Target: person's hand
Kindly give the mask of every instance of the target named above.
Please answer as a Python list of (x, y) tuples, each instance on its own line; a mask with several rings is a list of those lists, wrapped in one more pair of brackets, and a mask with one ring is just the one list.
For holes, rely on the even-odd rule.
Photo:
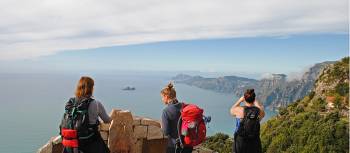
[(244, 96), (242, 96), (239, 100), (239, 102), (244, 102), (245, 100)]

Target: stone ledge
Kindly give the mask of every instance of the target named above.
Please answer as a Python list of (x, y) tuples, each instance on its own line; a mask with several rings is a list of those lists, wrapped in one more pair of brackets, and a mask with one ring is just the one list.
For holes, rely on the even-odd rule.
[(140, 126), (134, 126), (134, 137), (138, 139), (148, 138), (147, 137), (148, 126), (138, 125)]
[(147, 136), (147, 140), (160, 139), (164, 139), (164, 137), (162, 129), (161, 129), (156, 126), (150, 125), (149, 127), (148, 125)]
[(161, 128), (161, 126), (160, 121), (155, 120), (148, 118), (142, 118), (141, 123), (141, 125), (150, 125), (155, 126), (159, 128)]
[(133, 116), (133, 125), (137, 126), (135, 125), (141, 125), (141, 123), (142, 117), (137, 116)]
[[(122, 152), (137, 153), (165, 153), (165, 149), (167, 144), (167, 137), (163, 133), (161, 126), (160, 121), (155, 120), (148, 118), (137, 116), (133, 116), (131, 112), (127, 110), (113, 109), (110, 114), (112, 121), (110, 124), (106, 124), (102, 123), (99, 126), (100, 133), (102, 138), (109, 147), (112, 153)], [(60, 136), (51, 138), (49, 142), (39, 149), (37, 153), (62, 153), (63, 146), (60, 142)], [(213, 151), (201, 148), (196, 148), (192, 153), (214, 153)]]

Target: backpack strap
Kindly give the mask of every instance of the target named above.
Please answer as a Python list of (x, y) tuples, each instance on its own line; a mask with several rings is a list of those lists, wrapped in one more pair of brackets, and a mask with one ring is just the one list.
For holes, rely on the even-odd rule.
[(180, 116), (178, 120), (177, 126), (178, 138), (176, 139), (175, 148), (175, 149), (179, 148), (183, 148), (184, 147), (181, 133), (182, 119), (182, 118), (181, 114), (185, 106), (186, 108), (187, 104), (183, 102), (181, 102), (180, 105), (181, 105), (180, 112)]

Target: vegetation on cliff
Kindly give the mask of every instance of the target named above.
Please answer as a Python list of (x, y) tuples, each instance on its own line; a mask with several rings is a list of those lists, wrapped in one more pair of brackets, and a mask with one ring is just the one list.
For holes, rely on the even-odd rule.
[(230, 136), (222, 133), (217, 133), (213, 136), (210, 136), (208, 137), (203, 145), (203, 147), (213, 150), (220, 153), (232, 153), (232, 149), (233, 139), (229, 137)]

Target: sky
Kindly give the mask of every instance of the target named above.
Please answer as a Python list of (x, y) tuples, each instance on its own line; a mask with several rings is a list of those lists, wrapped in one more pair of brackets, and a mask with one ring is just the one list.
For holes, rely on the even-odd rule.
[(0, 72), (16, 72), (89, 71), (156, 71), (199, 72), (229, 74), (240, 74), (293, 73), (302, 71), (316, 63), (326, 61), (337, 60), (349, 54), (349, 41), (348, 0), (310, 0), (306, 1), (296, 0), (268, 0), (264, 1), (256, 0), (247, 1), (235, 0), (179, 0), (175, 1), (161, 0), (145, 0), (123, 1), (103, 0), (28, 0), (24, 1), (2, 0), (0, 4)]

